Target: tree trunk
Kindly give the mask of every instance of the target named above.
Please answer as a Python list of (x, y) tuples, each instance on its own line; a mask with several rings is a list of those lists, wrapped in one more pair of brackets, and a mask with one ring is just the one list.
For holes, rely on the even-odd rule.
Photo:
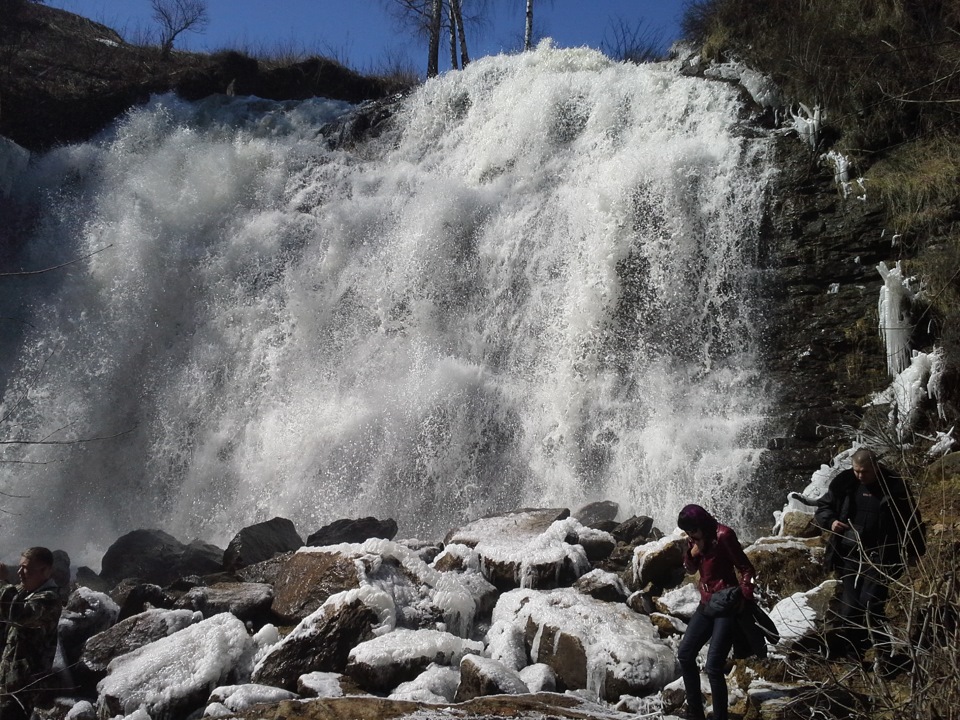
[(461, 10), (461, 0), (450, 0), (451, 8), (451, 15), (455, 18), (457, 30), (459, 34), (460, 48), (460, 67), (464, 69), (469, 62), (469, 58), (466, 39)]
[(526, 17), (524, 43), (524, 49), (529, 51), (532, 47), (533, 29), (533, 8), (534, 0), (526, 0)]
[(442, 0), (433, 0), (432, 5), (430, 21), (429, 42), (427, 76), (429, 78), (439, 75), (439, 53), (441, 22)]
[(457, 33), (456, 20), (452, 7), (455, 0), (449, 0), (450, 5), (449, 18), (449, 40), (450, 60), (451, 68), (455, 70), (458, 69), (457, 46)]

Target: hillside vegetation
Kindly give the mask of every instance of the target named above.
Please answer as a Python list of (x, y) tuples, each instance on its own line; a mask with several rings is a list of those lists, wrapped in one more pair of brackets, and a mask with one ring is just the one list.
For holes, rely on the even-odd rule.
[(903, 718), (957, 718), (956, 666), (960, 663), (960, 595), (955, 558), (960, 547), (960, 454), (954, 453), (931, 464), (925, 452), (933, 430), (957, 429), (960, 418), (960, 130), (960, 0), (799, 0), (789, 3), (764, 0), (698, 0), (688, 4), (683, 23), (686, 39), (701, 50), (706, 60), (738, 60), (772, 77), (792, 106), (820, 107), (825, 120), (810, 162), (831, 150), (845, 155), (853, 165), (852, 177), (863, 176), (866, 192), (883, 200), (885, 228), (900, 236), (893, 249), (907, 273), (920, 279), (923, 290), (911, 312), (914, 349), (942, 348), (947, 371), (937, 409), (929, 408), (924, 438), (876, 438), (862, 432), (856, 439), (898, 449), (897, 468), (911, 479), (927, 524), (930, 549), (921, 563), (896, 583), (888, 611), (894, 619), (893, 636), (907, 658), (897, 673), (874, 673), (869, 665), (840, 666), (814, 657), (794, 658), (789, 678), (818, 680), (817, 689), (802, 702), (784, 708), (783, 717)]
[[(850, 159), (856, 174), (864, 177), (867, 191), (883, 197), (889, 229), (899, 234), (905, 270), (924, 278), (929, 306), (914, 313), (919, 335), (929, 333), (944, 350), (955, 375), (960, 359), (960, 99), (960, 0), (800, 0), (791, 3), (762, 0), (694, 0), (687, 8), (682, 24), (686, 37), (711, 60), (738, 59), (770, 75), (793, 105), (819, 106), (825, 113), (824, 129), (815, 152), (838, 151)], [(960, 383), (953, 381), (941, 401), (953, 418), (960, 416)]]

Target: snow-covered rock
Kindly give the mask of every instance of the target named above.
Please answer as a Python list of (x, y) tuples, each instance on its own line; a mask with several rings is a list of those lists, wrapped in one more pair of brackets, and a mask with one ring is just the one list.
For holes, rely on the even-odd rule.
[(654, 601), (655, 606), (663, 613), (687, 621), (692, 617), (700, 603), (701, 598), (700, 593), (696, 585), (692, 583), (685, 583), (679, 587), (665, 593)]
[(342, 672), (346, 666), (350, 649), (364, 641), (393, 629), (395, 622), (395, 607), (391, 598), (381, 590), (368, 586), (334, 595), (279, 642), (269, 648), (253, 670), (252, 680), (294, 691), (301, 676), (313, 672)]
[(469, 653), (480, 654), (484, 648), (481, 642), (466, 640), (449, 633), (433, 630), (411, 630), (402, 628), (359, 644), (351, 650), (345, 673), (356, 680), (363, 688), (374, 693), (385, 693), (394, 689), (402, 682), (412, 680), (432, 663), (449, 666), (458, 665), (464, 655)]
[(243, 622), (227, 612), (198, 623), (113, 660), (108, 667), (108, 674), (98, 685), (98, 714), (102, 717), (128, 716), (142, 710), (153, 720), (177, 720), (204, 706), (212, 690), (218, 686), (247, 679), (255, 647), (254, 641), (248, 634)]
[(530, 690), (517, 671), (493, 659), (471, 654), (463, 657), (460, 662), (460, 683), (457, 689), (455, 698), (456, 702), (462, 702), (476, 697), (488, 695), (517, 694), (529, 694)]
[(390, 695), (391, 699), (439, 704), (454, 702), (460, 681), (460, 669), (436, 664), (431, 664), (419, 675), (413, 680), (401, 683)]
[(788, 645), (802, 638), (818, 634), (821, 630), (831, 601), (835, 595), (838, 581), (831, 579), (808, 591), (796, 593), (778, 602), (769, 614), (779, 632), (782, 644)]
[(81, 663), (87, 670), (95, 674), (104, 674), (110, 661), (114, 658), (136, 650), (153, 642), (173, 634), (204, 619), (199, 613), (183, 609), (177, 610), (152, 609), (126, 619), (88, 639), (83, 648)]
[(632, 566), (634, 587), (640, 589), (651, 583), (659, 587), (674, 587), (682, 581), (684, 573), (683, 566), (683, 554), (686, 549), (686, 538), (679, 530), (658, 540), (645, 543), (635, 547)]
[(678, 675), (674, 651), (660, 639), (649, 618), (635, 613), (624, 605), (601, 602), (568, 588), (549, 591), (516, 590), (503, 594), (493, 614), (494, 622), (515, 623), (524, 628), (525, 640), (531, 660), (551, 666), (566, 688), (572, 690), (585, 689), (607, 699), (616, 699), (623, 694), (643, 695), (658, 690)]
[(609, 602), (625, 602), (630, 593), (620, 577), (615, 574), (597, 569), (589, 572), (577, 579), (573, 586), (577, 590), (598, 600)]
[(587, 554), (580, 542), (581, 537), (599, 537), (600, 531), (588, 529), (569, 516), (569, 510), (545, 509), (526, 509), (477, 520), (448, 534), (447, 542), (467, 545), (474, 548), (480, 559), (481, 572), (493, 585), (502, 590), (520, 587), (539, 588), (553, 588), (571, 582), (590, 569)]
[(210, 586), (200, 586), (192, 588), (175, 603), (175, 607), (200, 612), (207, 618), (223, 612), (229, 612), (243, 620), (261, 620), (268, 616), (274, 595), (272, 586), (260, 583), (217, 583)]
[(203, 714), (204, 717), (217, 717), (230, 716), (261, 704), (275, 703), (299, 698), (296, 693), (270, 686), (247, 683), (248, 684), (223, 686), (216, 689), (210, 694), (207, 706)]

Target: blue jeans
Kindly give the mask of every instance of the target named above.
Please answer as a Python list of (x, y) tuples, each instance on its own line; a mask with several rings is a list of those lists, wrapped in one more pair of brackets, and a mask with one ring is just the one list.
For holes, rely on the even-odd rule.
[(705, 668), (711, 687), (714, 720), (727, 720), (728, 694), (724, 670), (726, 661), (734, 642), (734, 634), (737, 621), (736, 615), (725, 617), (709, 617), (703, 614), (701, 604), (690, 621), (679, 646), (678, 657), (685, 688), (688, 711), (691, 717), (704, 717), (703, 698), (700, 691), (700, 673), (697, 662), (697, 656), (702, 647), (709, 641), (710, 645), (708, 650)]

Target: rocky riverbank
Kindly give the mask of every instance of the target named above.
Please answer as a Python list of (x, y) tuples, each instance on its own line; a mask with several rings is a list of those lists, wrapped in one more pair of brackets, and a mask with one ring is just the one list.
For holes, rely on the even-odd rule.
[[(676, 646), (700, 596), (681, 568), (685, 537), (673, 529), (660, 530), (645, 516), (616, 521), (617, 505), (603, 501), (578, 509), (526, 509), (475, 521), (449, 532), (443, 541), (395, 540), (396, 524), (371, 518), (341, 520), (313, 534), (305, 545), (290, 521), (278, 518), (241, 530), (224, 551), (203, 542), (184, 544), (160, 530), (137, 530), (121, 538), (105, 553), (100, 573), (78, 569), (61, 622), (60, 691), (46, 718), (185, 717), (317, 718), (493, 716), (587, 718), (667, 715), (682, 708), (684, 696), (676, 661)], [(821, 570), (822, 544), (806, 513), (790, 512), (783, 519), (778, 534), (760, 539), (746, 549), (757, 569), (758, 597), (777, 625), (781, 639), (765, 659), (736, 660), (731, 676), (734, 713), (745, 718), (795, 717), (784, 710), (785, 698), (810, 705), (819, 683), (795, 672), (799, 649), (819, 637), (836, 585)]]

